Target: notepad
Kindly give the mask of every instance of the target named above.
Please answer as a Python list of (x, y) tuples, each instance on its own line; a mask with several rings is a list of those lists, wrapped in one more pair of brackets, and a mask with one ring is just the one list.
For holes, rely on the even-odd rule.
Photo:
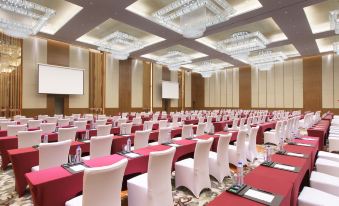
[(86, 167), (84, 165), (78, 164), (80, 165), (77, 165), (69, 167), (69, 168), (75, 172), (79, 172), (84, 170)]
[(249, 191), (246, 191), (244, 195), (249, 197), (257, 199), (270, 203), (273, 201), (274, 197), (274, 195), (267, 194), (267, 193), (251, 189), (247, 190)]
[(123, 155), (131, 158), (135, 158), (140, 156), (140, 154), (134, 153), (127, 153)]
[(290, 156), (300, 157), (304, 157), (304, 155), (302, 154), (290, 152), (285, 153)]
[(301, 143), (297, 143), (298, 146), (304, 146), (309, 147), (313, 147), (313, 145)]
[(287, 170), (292, 171), (296, 170), (295, 169), (294, 167), (285, 165), (277, 164), (275, 164), (274, 167), (275, 168)]
[(179, 147), (181, 145), (173, 143), (170, 143), (166, 145), (169, 145), (167, 146), (175, 147)]
[(316, 139), (310, 138), (306, 138), (304, 137), (300, 139), (304, 140), (317, 141)]

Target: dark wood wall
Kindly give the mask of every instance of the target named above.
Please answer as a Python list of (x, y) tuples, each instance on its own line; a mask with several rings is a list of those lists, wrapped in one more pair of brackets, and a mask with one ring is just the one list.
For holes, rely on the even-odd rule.
[(203, 109), (205, 105), (204, 99), (205, 95), (205, 88), (204, 83), (205, 85), (204, 79), (200, 74), (196, 73), (192, 73), (191, 84), (191, 93), (192, 105), (191, 105), (193, 109)]
[(251, 67), (242, 67), (244, 68), (239, 68), (239, 108), (246, 109), (250, 109), (251, 107)]

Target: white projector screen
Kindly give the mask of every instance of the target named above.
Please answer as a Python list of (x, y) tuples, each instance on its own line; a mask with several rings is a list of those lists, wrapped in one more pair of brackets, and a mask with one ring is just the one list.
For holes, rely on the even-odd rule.
[(49, 94), (62, 94), (79, 95), (83, 95), (84, 91), (84, 70), (80, 69), (70, 68), (51, 65), (42, 64), (38, 64), (38, 93)]
[(164, 81), (162, 83), (162, 98), (165, 99), (179, 99), (179, 86), (178, 82)]

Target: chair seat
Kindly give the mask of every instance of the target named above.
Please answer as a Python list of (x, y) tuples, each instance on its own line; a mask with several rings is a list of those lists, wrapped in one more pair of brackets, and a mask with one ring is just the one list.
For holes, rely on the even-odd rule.
[(316, 162), (316, 167), (318, 172), (320, 172), (335, 176), (339, 177), (339, 163), (335, 161), (330, 160), (321, 158), (318, 158)]
[(319, 172), (313, 171), (310, 178), (310, 183), (312, 188), (318, 189), (322, 191), (327, 192), (334, 195), (339, 196), (339, 178), (334, 176)]
[(339, 162), (339, 155), (337, 154), (332, 153), (323, 151), (319, 151), (318, 153), (318, 157), (330, 160)]
[(211, 160), (215, 160), (216, 162), (217, 158), (217, 153), (212, 151), (210, 151), (209, 154), (209, 159)]
[(79, 196), (78, 196), (70, 200), (65, 203), (65, 206), (81, 206), (82, 204), (82, 198), (83, 196), (81, 195)]
[(148, 188), (148, 174), (146, 173), (139, 175), (128, 180), (128, 181), (129, 186), (131, 184), (135, 186), (136, 186), (146, 189)]
[(313, 188), (308, 187), (304, 187), (298, 198), (298, 205), (301, 206), (317, 206), (321, 205), (332, 206), (338, 205), (339, 199), (339, 197), (330, 194)]
[(35, 166), (30, 169), (32, 170), (30, 171), (35, 172), (39, 171), (39, 166)]
[(190, 158), (189, 158), (182, 160), (175, 163), (176, 167), (177, 166), (188, 168), (193, 168), (194, 166), (194, 159)]
[(85, 161), (90, 160), (90, 156), (85, 156), (81, 158), (84, 162)]

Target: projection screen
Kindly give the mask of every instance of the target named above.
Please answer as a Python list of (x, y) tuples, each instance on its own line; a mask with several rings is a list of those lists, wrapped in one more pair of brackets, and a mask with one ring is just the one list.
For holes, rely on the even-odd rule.
[(70, 68), (44, 64), (38, 64), (38, 93), (45, 94), (60, 94), (79, 95), (83, 95), (84, 91), (84, 70), (82, 69)]
[(162, 83), (162, 98), (165, 99), (179, 99), (179, 86), (178, 82), (164, 81)]

